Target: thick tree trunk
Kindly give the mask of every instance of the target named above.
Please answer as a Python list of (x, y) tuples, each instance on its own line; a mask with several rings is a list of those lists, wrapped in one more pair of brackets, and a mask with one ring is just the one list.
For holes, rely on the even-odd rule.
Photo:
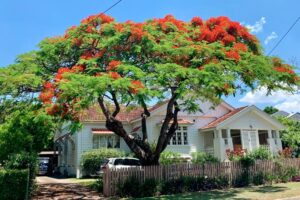
[(179, 110), (176, 100), (176, 96), (173, 96), (168, 103), (166, 116), (161, 128), (160, 135), (154, 151), (152, 150), (148, 141), (147, 131), (146, 124), (146, 119), (150, 114), (144, 104), (144, 113), (141, 115), (142, 119), (141, 121), (142, 125), (143, 139), (135, 138), (131, 135), (127, 134), (127, 133), (123, 126), (122, 122), (115, 118), (120, 110), (120, 108), (116, 100), (114, 100), (115, 106), (115, 110), (112, 115), (106, 106), (105, 106), (103, 98), (98, 98), (98, 103), (106, 118), (106, 127), (111, 131), (122, 138), (128, 146), (133, 153), (140, 159), (142, 165), (158, 165), (161, 152), (165, 149), (169, 141), (176, 131), (178, 126), (177, 118), (177, 114)]

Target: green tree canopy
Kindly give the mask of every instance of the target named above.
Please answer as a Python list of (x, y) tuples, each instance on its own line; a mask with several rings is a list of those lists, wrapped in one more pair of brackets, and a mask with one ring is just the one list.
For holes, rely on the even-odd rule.
[[(193, 111), (199, 110), (196, 100), (207, 100), (217, 104), (223, 95), (231, 95), (249, 88), (253, 89), (263, 86), (268, 88), (269, 92), (278, 89), (292, 91), (294, 85), (298, 84), (299, 78), (295, 73), (292, 66), (286, 64), (278, 58), (265, 56), (256, 37), (238, 22), (231, 21), (228, 17), (211, 18), (205, 21), (198, 17), (194, 17), (191, 21), (186, 22), (176, 19), (170, 15), (160, 19), (152, 19), (142, 23), (137, 23), (130, 21), (119, 23), (109, 16), (102, 14), (97, 14), (82, 20), (78, 26), (74, 26), (67, 30), (64, 35), (43, 40), (34, 56), (35, 64), (46, 79), (41, 92), (40, 98), (50, 115), (58, 116), (64, 120), (71, 120), (74, 125), (78, 125), (78, 113), (82, 109), (98, 103), (106, 118), (106, 127), (124, 139), (128, 146), (144, 164), (157, 164), (161, 153), (166, 147), (178, 126), (177, 118), (178, 112), (182, 109)], [(166, 113), (155, 148), (151, 148), (148, 142), (146, 121), (150, 115), (148, 103), (153, 99), (167, 102), (167, 108)], [(138, 105), (143, 111), (141, 118), (143, 136), (141, 139), (132, 137), (124, 128), (122, 122), (116, 119), (122, 105), (133, 105)]]
[(285, 127), (285, 129), (280, 132), (281, 138), (283, 142), (286, 146), (290, 147), (293, 149), (300, 147), (300, 122), (295, 120), (284, 117), (276, 117)]
[(280, 111), (278, 109), (272, 106), (267, 106), (264, 108), (264, 112), (265, 112), (271, 115), (272, 114), (277, 113), (275, 112)]
[(22, 152), (37, 153), (44, 149), (49, 142), (53, 137), (55, 125), (53, 122), (52, 117), (46, 114), (42, 109), (36, 108), (42, 106), (35, 105), (31, 105), (26, 108), (24, 107), (20, 110), (12, 112), (7, 118), (5, 123), (0, 124), (0, 163), (7, 159), (11, 155)]

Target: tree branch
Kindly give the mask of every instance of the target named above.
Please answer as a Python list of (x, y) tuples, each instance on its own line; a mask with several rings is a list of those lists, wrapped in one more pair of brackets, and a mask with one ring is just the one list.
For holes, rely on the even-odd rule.
[(118, 116), (117, 115), (120, 111), (120, 106), (116, 96), (116, 94), (113, 90), (111, 93), (112, 97), (112, 99), (115, 105), (115, 109), (112, 115), (114, 117)]
[(161, 153), (164, 146), (165, 142), (167, 138), (167, 132), (169, 128), (169, 124), (173, 118), (174, 117), (173, 110), (174, 104), (176, 101), (178, 95), (174, 92), (172, 90), (172, 96), (168, 103), (167, 108), (166, 116), (162, 125), (159, 138), (158, 139), (157, 145), (155, 150), (155, 154), (157, 157)]
[(174, 108), (173, 121), (166, 135), (167, 135), (167, 137), (163, 145), (162, 146), (161, 152), (167, 147), (168, 143), (175, 133), (178, 128), (178, 113), (180, 110), (179, 106), (176, 100), (174, 103)]
[(104, 101), (102, 97), (98, 97), (98, 103), (102, 111), (106, 118), (106, 120), (110, 120), (110, 113), (105, 104), (104, 105)]
[(143, 110), (143, 113), (141, 114), (142, 120), (141, 119), (142, 126), (143, 142), (148, 143), (148, 140), (147, 142), (148, 138), (147, 129), (146, 120), (148, 116), (149, 118), (150, 114), (150, 113), (144, 100), (145, 99), (141, 99), (141, 104), (143, 108), (144, 112)]

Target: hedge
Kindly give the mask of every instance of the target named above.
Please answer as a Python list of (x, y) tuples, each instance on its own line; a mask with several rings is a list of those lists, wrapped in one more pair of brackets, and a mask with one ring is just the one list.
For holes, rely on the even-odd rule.
[(28, 176), (28, 170), (13, 170), (4, 169), (0, 170), (0, 199), (18, 200), (22, 200), (26, 199), (27, 186)]
[(95, 173), (100, 170), (100, 166), (103, 161), (108, 158), (119, 157), (123, 157), (125, 156), (125, 152), (115, 149), (99, 148), (101, 149), (95, 149), (87, 151), (82, 154), (81, 161), (81, 166), (86, 174), (91, 175), (97, 174)]

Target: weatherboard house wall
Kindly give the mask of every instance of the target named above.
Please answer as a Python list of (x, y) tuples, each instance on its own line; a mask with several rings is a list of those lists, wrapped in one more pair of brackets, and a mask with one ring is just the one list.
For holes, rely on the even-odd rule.
[[(179, 128), (178, 132), (171, 140), (165, 151), (179, 152), (183, 157), (190, 158), (193, 152), (205, 152), (213, 155), (223, 161), (227, 159), (226, 150), (233, 150), (239, 147), (247, 150), (247, 152), (254, 150), (260, 146), (264, 146), (275, 154), (282, 149), (279, 131), (284, 128), (280, 123), (254, 106), (249, 106), (236, 109), (227, 103), (223, 102), (213, 108), (211, 103), (207, 102), (198, 102), (202, 111), (194, 113), (182, 112), (178, 112)], [(93, 141), (96, 137), (116, 137), (113, 133), (106, 129), (104, 116), (97, 106), (88, 109), (81, 114), (80, 119), (83, 125), (82, 129), (72, 135), (68, 134), (67, 124), (56, 134), (55, 141), (59, 154), (59, 170), (63, 173), (69, 175), (76, 175), (76, 177), (80, 177), (84, 175), (80, 166), (81, 154), (94, 148)], [(161, 125), (164, 119), (167, 105), (164, 103), (150, 107), (151, 116), (147, 119), (147, 130), (149, 143), (155, 143), (158, 139)], [(117, 117), (123, 122), (124, 127), (128, 134), (132, 134), (135, 137), (142, 137), (140, 115), (142, 110), (136, 109), (131, 111), (122, 110)], [(120, 144), (118, 148), (126, 152), (131, 152), (124, 140), (120, 139)]]

